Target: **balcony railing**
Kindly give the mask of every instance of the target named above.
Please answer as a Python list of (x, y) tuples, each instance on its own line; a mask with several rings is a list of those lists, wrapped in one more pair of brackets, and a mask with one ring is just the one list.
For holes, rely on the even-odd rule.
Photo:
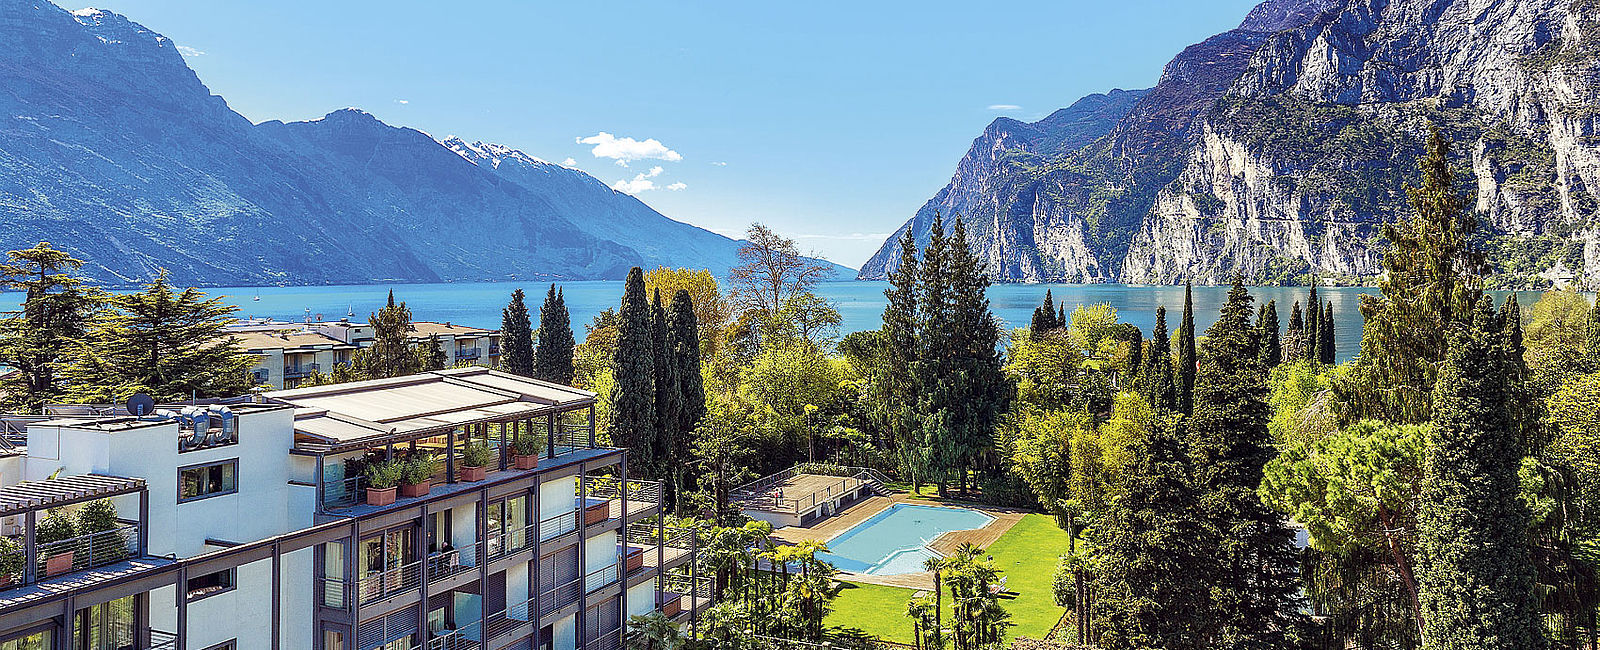
[(339, 609), (346, 609), (349, 604), (348, 600), (349, 594), (345, 580), (335, 577), (323, 577), (322, 582), (322, 606)]
[[(624, 509), (628, 515), (635, 515), (659, 507), (662, 496), (662, 487), (659, 482), (642, 480), (627, 480), (625, 486), (623, 481), (617, 478), (608, 476), (590, 476), (587, 480), (587, 496), (592, 499), (606, 500), (610, 502), (609, 518), (617, 518), (622, 516)], [(625, 492), (626, 504), (622, 501)]]
[(175, 633), (154, 629), (150, 629), (150, 650), (171, 650), (176, 647), (176, 642), (177, 636)]
[(513, 554), (531, 547), (534, 534), (534, 525), (530, 524), (525, 526), (513, 528), (509, 530), (497, 533), (491, 533), (486, 540), (486, 555), (491, 560)]
[[(473, 620), (460, 625), (454, 629), (444, 630), (431, 634), (423, 647), (427, 650), (479, 650), (486, 641), (516, 627), (531, 622), (528, 613), (530, 601), (525, 599), (509, 605), (505, 608), (488, 614), (481, 620)], [(487, 624), (486, 632), (484, 626), (485, 620)]]
[(321, 366), (317, 363), (308, 363), (292, 366), (285, 366), (284, 371), (285, 379), (302, 378), (318, 371)]
[(539, 599), (541, 617), (547, 616), (563, 607), (570, 605), (578, 601), (579, 597), (580, 581), (575, 579), (569, 582), (558, 585), (542, 592)]
[(620, 646), (620, 630), (613, 630), (589, 641), (585, 646), (585, 650), (619, 650)]
[(480, 558), (481, 543), (467, 545), (447, 551), (436, 552), (428, 555), (428, 576), (430, 584), (463, 573), (475, 570), (478, 566)]
[(36, 575), (43, 577), (84, 570), (125, 560), (137, 553), (138, 525), (128, 525), (58, 541), (38, 544)]
[(618, 581), (618, 570), (616, 564), (609, 564), (601, 568), (588, 573), (585, 578), (585, 589), (587, 593), (591, 593), (614, 583)]
[(550, 540), (561, 535), (574, 531), (577, 527), (577, 511), (575, 509), (541, 520), (539, 527), (539, 536), (541, 542)]
[(362, 476), (358, 475), (341, 479), (324, 481), (323, 496), (323, 508), (329, 508), (348, 507), (361, 502), (364, 497), (365, 482)]
[(418, 560), (396, 567), (363, 575), (359, 582), (360, 603), (364, 605), (420, 587), (421, 579), (422, 562)]
[(473, 347), (471, 348), (461, 348), (456, 350), (456, 359), (478, 359), (481, 355), (481, 349), (477, 347)]

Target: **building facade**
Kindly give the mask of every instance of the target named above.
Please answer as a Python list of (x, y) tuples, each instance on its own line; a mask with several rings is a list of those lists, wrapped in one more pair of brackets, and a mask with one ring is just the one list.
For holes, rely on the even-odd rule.
[[(690, 625), (711, 601), (710, 576), (698, 568), (693, 532), (663, 524), (660, 485), (627, 477), (627, 451), (595, 444), (592, 393), (472, 366), (391, 379), (281, 391), (208, 405), (164, 408), (150, 416), (70, 417), (26, 423), (26, 440), (0, 453), (0, 533), (0, 650), (108, 648), (382, 650), (496, 648), (617, 650), (628, 616), (658, 611)], [(428, 453), (439, 462), (424, 484), (369, 492), (363, 468)], [(490, 451), (483, 466), (466, 466), (486, 448)], [(77, 521), (77, 530), (63, 533), (61, 521)]]
[[(228, 326), (229, 333), (243, 349), (257, 357), (257, 363), (250, 371), (256, 382), (275, 390), (297, 388), (302, 380), (315, 373), (329, 373), (337, 366), (349, 364), (354, 351), (371, 345), (376, 335), (371, 325), (344, 320), (331, 322), (309, 321), (304, 323), (264, 320), (249, 320)], [(498, 367), (501, 353), (499, 332), (445, 322), (413, 321), (409, 341), (414, 345), (426, 344), (433, 337), (437, 337), (446, 357), (446, 366), (475, 365)]]

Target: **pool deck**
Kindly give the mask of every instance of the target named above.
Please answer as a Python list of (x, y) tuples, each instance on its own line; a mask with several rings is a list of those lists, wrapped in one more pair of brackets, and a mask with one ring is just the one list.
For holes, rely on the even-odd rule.
[[(901, 493), (889, 497), (879, 496), (868, 498), (835, 515), (807, 527), (789, 526), (774, 531), (772, 538), (780, 543), (791, 544), (807, 540), (826, 541), (898, 503), (936, 507), (943, 506), (959, 507), (980, 511), (995, 518), (984, 528), (947, 532), (928, 545), (935, 551), (948, 557), (963, 543), (971, 543), (980, 547), (988, 547), (1025, 516), (1028, 511), (954, 502), (947, 503), (912, 497), (908, 494)], [(874, 575), (840, 571), (838, 578), (845, 581), (915, 589), (931, 589), (933, 585), (932, 572), (923, 572), (889, 575)]]

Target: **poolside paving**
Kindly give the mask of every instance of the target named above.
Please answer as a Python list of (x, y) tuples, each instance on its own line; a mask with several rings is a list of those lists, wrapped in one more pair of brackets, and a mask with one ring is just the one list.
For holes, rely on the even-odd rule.
[[(981, 547), (986, 547), (998, 539), (1028, 513), (1022, 510), (956, 502), (943, 502), (913, 497), (907, 493), (898, 493), (892, 496), (877, 496), (862, 500), (837, 514), (807, 526), (789, 526), (774, 531), (772, 538), (778, 543), (793, 544), (807, 540), (826, 541), (898, 503), (932, 506), (948, 505), (981, 511), (996, 519), (980, 529), (947, 532), (928, 545), (942, 555), (950, 555), (963, 543), (969, 542)], [(837, 579), (853, 582), (916, 589), (931, 589), (933, 584), (932, 572), (920, 572), (890, 575), (875, 575), (840, 571)]]

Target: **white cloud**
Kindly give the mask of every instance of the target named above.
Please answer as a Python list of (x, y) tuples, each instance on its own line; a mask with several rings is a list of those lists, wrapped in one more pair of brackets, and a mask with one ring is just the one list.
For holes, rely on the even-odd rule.
[[(655, 166), (648, 171), (639, 173), (632, 179), (620, 179), (612, 185), (612, 189), (629, 194), (636, 194), (658, 188), (651, 179), (662, 174), (665, 170), (659, 166)], [(680, 182), (673, 185), (681, 185)]]
[(574, 158), (569, 157), (560, 162), (561, 166), (571, 168), (575, 168), (577, 164)]
[(1010, 111), (1019, 110), (1021, 107), (1017, 105), (1009, 104), (995, 104), (987, 106), (989, 110), (1002, 111)]
[(613, 159), (618, 165), (626, 167), (630, 162), (639, 160), (652, 159), (674, 162), (683, 160), (681, 154), (667, 147), (659, 141), (653, 138), (639, 141), (629, 137), (619, 138), (607, 132), (600, 132), (593, 136), (577, 138), (576, 143), (593, 145), (592, 153), (595, 157)]
[(723, 167), (727, 166), (727, 162), (720, 161), (716, 161), (711, 163), (711, 165), (716, 166)]
[(179, 45), (175, 48), (183, 57), (195, 57), (204, 55), (205, 52), (189, 46)]
[(409, 100), (403, 99), (396, 99), (395, 102), (396, 103), (403, 105), (409, 104)]
[(666, 189), (670, 191), (680, 191), (686, 188), (688, 186), (684, 183), (680, 182), (675, 182), (668, 185), (667, 184)]

